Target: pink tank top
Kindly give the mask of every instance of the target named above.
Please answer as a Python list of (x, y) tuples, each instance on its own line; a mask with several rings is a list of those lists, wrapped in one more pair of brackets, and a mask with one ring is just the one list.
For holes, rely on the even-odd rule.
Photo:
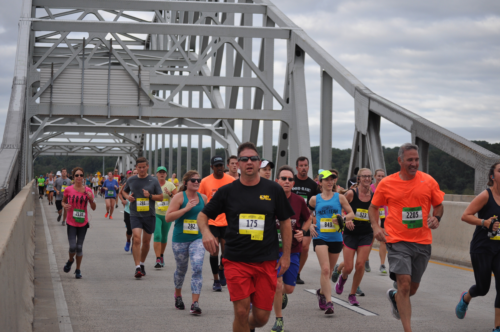
[(73, 185), (66, 188), (63, 195), (67, 198), (66, 201), (71, 207), (68, 209), (67, 216), (66, 220), (67, 224), (76, 227), (82, 227), (87, 225), (88, 221), (88, 213), (87, 208), (89, 201), (88, 197), (86, 193), (88, 192), (94, 197), (91, 189), (85, 186), (85, 193), (78, 192)]

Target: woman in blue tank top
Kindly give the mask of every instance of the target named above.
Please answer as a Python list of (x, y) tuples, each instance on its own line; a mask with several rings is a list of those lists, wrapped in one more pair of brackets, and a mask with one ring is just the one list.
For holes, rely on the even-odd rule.
[(313, 239), (313, 247), (317, 255), (321, 269), (320, 283), (321, 287), (316, 293), (318, 300), (320, 309), (325, 310), (325, 314), (333, 314), (333, 302), (331, 302), (331, 288), (330, 279), (335, 265), (342, 249), (342, 230), (337, 221), (337, 215), (342, 216), (342, 208), (347, 213), (346, 220), (351, 221), (354, 217), (352, 210), (346, 198), (342, 195), (336, 192), (336, 180), (337, 176), (333, 170), (325, 170), (319, 174), (320, 185), (322, 188), (322, 193), (312, 197), (309, 201), (310, 207), (315, 210), (316, 216), (316, 224), (312, 224), (310, 228)]
[(486, 295), (490, 289), (492, 272), (495, 279), (497, 291), (495, 302), (495, 327), (494, 332), (500, 332), (500, 296), (499, 292), (500, 278), (500, 236), (498, 219), (500, 216), (500, 161), (491, 166), (488, 176), (488, 188), (475, 197), (463, 213), (462, 220), (467, 223), (476, 226), (470, 245), (470, 252), (471, 260), (474, 271), (475, 285), (471, 286), (469, 290), (461, 294), (460, 300), (456, 307), (456, 314), (459, 319), (464, 318), (470, 302), (473, 298)]
[(174, 196), (165, 217), (166, 222), (175, 222), (172, 241), (172, 247), (176, 263), (176, 270), (174, 274), (175, 294), (175, 307), (181, 310), (185, 309), (181, 294), (182, 287), (188, 267), (188, 262), (190, 259), (193, 272), (191, 282), (192, 302), (190, 313), (199, 316), (202, 312), (198, 304), (202, 285), (202, 269), (205, 250), (202, 241), (202, 236), (198, 228), (197, 219), (198, 214), (202, 210), (206, 203), (207, 197), (197, 192), (200, 186), (201, 178), (197, 171), (191, 170), (184, 175), (182, 181), (183, 182), (182, 191)]

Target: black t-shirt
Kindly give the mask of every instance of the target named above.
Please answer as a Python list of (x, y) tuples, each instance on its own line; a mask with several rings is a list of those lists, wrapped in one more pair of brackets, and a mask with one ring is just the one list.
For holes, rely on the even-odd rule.
[[(488, 230), (484, 227), (480, 226), (476, 226), (470, 246), (470, 254), (491, 254), (495, 255), (500, 252), (500, 240), (493, 240), (488, 237)], [(495, 215), (500, 217), (500, 206), (496, 202), (492, 194), (491, 189), (488, 188), (487, 190), (489, 197), (487, 204), (478, 212), (478, 218), (483, 219), (488, 219)]]
[(318, 185), (315, 181), (308, 177), (306, 180), (300, 180), (295, 174), (294, 179), (294, 187), (292, 188), (292, 192), (302, 197), (306, 202), (306, 204), (309, 204), (309, 200), (312, 196), (316, 196), (319, 192), (318, 191)]
[(294, 213), (281, 186), (275, 182), (262, 178), (256, 186), (244, 186), (239, 179), (221, 187), (202, 211), (210, 219), (215, 219), (220, 213), (225, 213), (228, 224), (225, 235), (225, 245), (224, 258), (234, 261), (251, 263), (278, 260), (279, 242), (275, 224), (275, 217), (281, 221), (289, 219)]

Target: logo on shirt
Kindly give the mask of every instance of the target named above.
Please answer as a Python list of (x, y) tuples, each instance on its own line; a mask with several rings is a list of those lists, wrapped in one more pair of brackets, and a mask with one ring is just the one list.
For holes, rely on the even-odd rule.
[(260, 200), (262, 200), (271, 201), (271, 197), (270, 199), (269, 195), (260, 195)]

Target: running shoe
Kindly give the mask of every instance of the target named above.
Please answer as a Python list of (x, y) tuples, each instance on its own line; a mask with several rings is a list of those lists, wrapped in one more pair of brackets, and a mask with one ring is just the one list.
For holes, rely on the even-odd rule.
[(334, 311), (333, 302), (327, 302), (325, 308), (326, 306), (325, 313), (325, 314), (329, 315), (334, 313)]
[(139, 279), (143, 276), (141, 270), (141, 269), (142, 268), (138, 267), (137, 266), (135, 274), (135, 278)]
[(283, 294), (282, 297), (282, 310), (285, 309), (288, 303), (288, 298), (287, 294)]
[(58, 215), (57, 220), (59, 222), (60, 222), (62, 215)]
[(185, 308), (185, 306), (182, 300), (182, 297), (180, 296), (175, 296), (174, 294), (175, 302), (175, 308), (179, 310), (184, 310)]
[(65, 273), (66, 273), (70, 272), (72, 264), (74, 263), (74, 260), (70, 262), (69, 260), (68, 260), (63, 269)]
[(164, 261), (164, 257), (160, 257), (161, 263), (161, 267), (164, 267), (165, 265)]
[(145, 265), (140, 265), (142, 275), (145, 276), (146, 276), (145, 267)]
[(384, 264), (383, 263), (380, 267), (380, 273), (385, 274), (387, 274), (387, 272), (386, 268)]
[(340, 274), (338, 270), (338, 268), (339, 264), (336, 264), (333, 271), (331, 279), (333, 283), (336, 283), (338, 280)]
[(130, 242), (126, 242), (126, 244), (124, 248), (124, 249), (127, 253), (130, 249), (131, 243)]
[(276, 317), (276, 321), (271, 330), (271, 332), (284, 332), (284, 325), (283, 318), (281, 317)]
[(108, 217), (108, 213), (106, 213), (105, 216), (106, 219)]
[(463, 292), (461, 295), (460, 300), (456, 307), (455, 311), (457, 318), (461, 319), (465, 318), (469, 303), (468, 305), (464, 300), (464, 295), (468, 292)]
[(348, 297), (348, 299), (349, 303), (353, 306), (359, 306), (359, 302), (357, 301), (356, 296), (355, 294), (350, 294)]
[(347, 280), (347, 279), (344, 280), (343, 276), (340, 276), (340, 277), (336, 285), (335, 289), (337, 294), (340, 295), (341, 295), (344, 289), (344, 286)]
[(202, 313), (202, 311), (200, 307), (199, 308), (199, 304), (196, 300), (191, 306), (190, 313), (194, 315), (201, 315)]
[(361, 290), (359, 286), (358, 287), (356, 291), (356, 295), (361, 296), (365, 296), (365, 293)]
[(162, 259), (158, 258), (156, 259), (156, 263), (154, 267), (157, 268), (161, 268), (161, 260)]
[(316, 293), (318, 301), (319, 308), (322, 310), (326, 310), (326, 299), (324, 295), (320, 293), (320, 289), (318, 289)]
[(64, 220), (63, 219), (62, 226), (66, 226), (66, 221)]
[(296, 284), (304, 284), (304, 281), (300, 278), (300, 274), (298, 274), (297, 277)]
[(365, 264), (365, 272), (371, 272), (371, 270), (370, 266), (369, 261), (366, 261)]
[(215, 280), (213, 286), (213, 291), (216, 292), (221, 292), (222, 290), (221, 284), (219, 280)]
[(400, 316), (398, 310), (395, 298), (395, 295), (397, 291), (394, 289), (389, 289), (387, 292), (387, 296), (389, 301), (391, 305), (391, 312), (394, 318), (398, 320), (400, 320)]
[(219, 267), (218, 276), (219, 274), (219, 279), (221, 286), (226, 286), (227, 284), (226, 277), (225, 279), (224, 269), (220, 269)]
[(118, 204), (116, 204), (115, 208), (118, 208)]
[(78, 279), (82, 278), (82, 275), (80, 270), (78, 269), (76, 269), (75, 272), (75, 278)]
[(111, 219), (112, 221), (113, 218), (110, 214), (109, 219)]

